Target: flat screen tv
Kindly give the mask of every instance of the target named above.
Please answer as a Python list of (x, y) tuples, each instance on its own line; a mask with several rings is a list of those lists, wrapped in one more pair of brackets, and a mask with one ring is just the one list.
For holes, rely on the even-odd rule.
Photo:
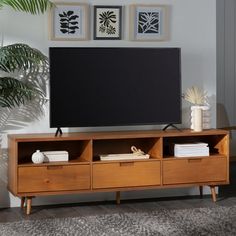
[(50, 127), (86, 127), (109, 126), (149, 125), (172, 124), (176, 124), (181, 123), (181, 50), (178, 48), (138, 48), (124, 47), (120, 48), (82, 47), (52, 47), (49, 49), (50, 71)]

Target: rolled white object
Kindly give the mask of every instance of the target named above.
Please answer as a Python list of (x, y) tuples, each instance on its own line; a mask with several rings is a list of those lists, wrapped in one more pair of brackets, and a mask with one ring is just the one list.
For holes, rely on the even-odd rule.
[(202, 113), (202, 109), (200, 108), (195, 108), (194, 111), (194, 131), (198, 131), (196, 132), (202, 131), (203, 126)]

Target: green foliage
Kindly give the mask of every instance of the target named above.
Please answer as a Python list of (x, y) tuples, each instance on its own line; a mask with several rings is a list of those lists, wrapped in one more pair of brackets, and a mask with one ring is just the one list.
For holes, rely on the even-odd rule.
[[(48, 58), (39, 51), (24, 44), (14, 44), (9, 46), (0, 47), (0, 136), (1, 138), (1, 133), (7, 130), (17, 129), (25, 127), (28, 123), (38, 119), (44, 114), (46, 102), (49, 100), (46, 98), (47, 84), (49, 69)], [(48, 0), (0, 0), (0, 9), (5, 6), (10, 6), (15, 10), (35, 14), (43, 13), (54, 4)]]
[(42, 92), (34, 88), (28, 84), (22, 82), (14, 78), (8, 77), (0, 77), (0, 106), (3, 107), (9, 107), (20, 106), (20, 105), (25, 103), (26, 100), (31, 100), (35, 97), (39, 95), (39, 96), (43, 96)]
[(38, 50), (30, 47), (28, 45), (22, 44), (15, 44), (6, 46), (0, 48), (0, 70), (7, 72), (13, 72), (16, 70), (33, 70), (36, 65), (40, 65), (46, 61), (47, 61), (47, 57)]
[(14, 10), (26, 12), (33, 14), (35, 14), (44, 13), (48, 8), (52, 6), (53, 3), (51, 1), (47, 0), (0, 0), (0, 8), (4, 6), (5, 5), (12, 7)]
[[(47, 57), (38, 50), (30, 47), (24, 44), (13, 44), (0, 48), (0, 70), (9, 73), (15, 73), (18, 75), (18, 79), (8, 76), (0, 77), (0, 107), (11, 107), (18, 106), (25, 103), (25, 101), (29, 100), (33, 100), (37, 98), (42, 103), (46, 102), (44, 90), (46, 90), (45, 85), (39, 77), (38, 75), (43, 73), (41, 72), (48, 67), (48, 61)], [(46, 72), (44, 76), (47, 76)]]
[[(39, 50), (32, 48), (27, 45), (23, 44), (15, 44), (1, 47), (0, 48), (0, 73), (3, 72), (4, 73), (0, 78), (0, 107), (7, 108), (12, 108), (16, 106), (19, 106), (27, 101), (37, 101), (41, 105), (47, 101), (45, 97), (46, 92), (45, 79), (48, 75), (48, 60), (46, 56), (42, 54)], [(53, 3), (48, 0), (0, 0), (0, 9), (4, 6), (10, 6), (15, 10), (22, 11), (34, 14), (44, 13), (47, 9), (51, 7)]]

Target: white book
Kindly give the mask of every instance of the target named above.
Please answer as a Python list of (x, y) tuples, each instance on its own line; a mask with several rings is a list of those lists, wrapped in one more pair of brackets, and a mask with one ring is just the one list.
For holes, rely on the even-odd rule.
[(209, 156), (209, 150), (203, 150), (205, 151), (197, 152), (175, 152), (174, 156), (177, 157), (186, 157), (201, 156)]
[(183, 148), (190, 148), (203, 147), (207, 147), (208, 145), (208, 143), (198, 142), (200, 143), (188, 143), (178, 144), (174, 144), (174, 147)]
[(200, 154), (178, 154), (174, 156), (177, 157), (200, 157), (209, 156), (209, 154), (205, 153), (206, 154), (202, 154), (198, 153)]
[(43, 153), (46, 155), (68, 155), (68, 151), (44, 151)]
[(201, 156), (209, 156), (209, 153), (205, 152), (206, 153), (177, 153), (176, 152), (175, 157), (186, 157)]
[(45, 155), (45, 161), (51, 162), (62, 161), (69, 161), (69, 155), (67, 151), (47, 151), (42, 153)]
[(196, 153), (209, 151), (209, 148), (207, 147), (203, 147), (201, 148), (186, 149), (181, 149), (175, 148), (175, 152), (178, 152), (187, 153), (185, 152), (190, 153)]

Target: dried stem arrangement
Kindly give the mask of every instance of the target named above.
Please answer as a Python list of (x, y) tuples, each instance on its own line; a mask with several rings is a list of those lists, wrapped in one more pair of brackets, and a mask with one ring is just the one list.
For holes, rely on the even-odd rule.
[(187, 89), (185, 93), (183, 94), (183, 98), (187, 101), (195, 105), (204, 105), (206, 101), (207, 93), (201, 89), (195, 86), (191, 86), (193, 87)]

